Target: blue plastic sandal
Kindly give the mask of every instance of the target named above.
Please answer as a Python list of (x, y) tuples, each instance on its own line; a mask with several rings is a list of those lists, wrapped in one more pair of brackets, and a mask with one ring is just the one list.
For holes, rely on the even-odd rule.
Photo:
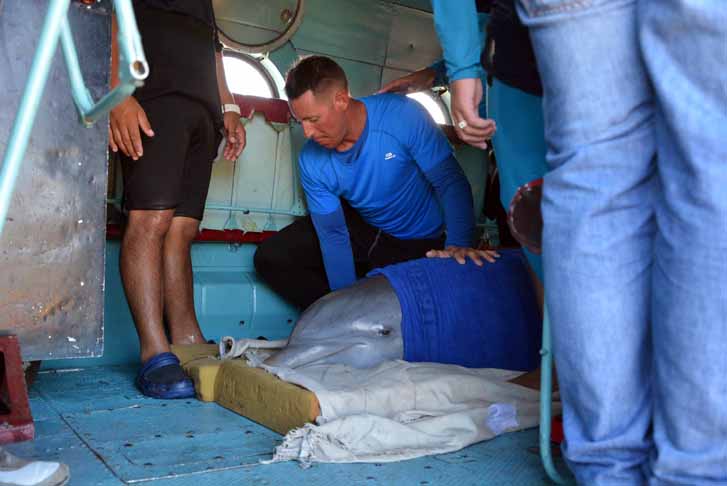
[(175, 399), (195, 397), (195, 390), (193, 382), (184, 372), (176, 355), (168, 352), (155, 355), (145, 362), (136, 377), (136, 385), (144, 395), (159, 399)]

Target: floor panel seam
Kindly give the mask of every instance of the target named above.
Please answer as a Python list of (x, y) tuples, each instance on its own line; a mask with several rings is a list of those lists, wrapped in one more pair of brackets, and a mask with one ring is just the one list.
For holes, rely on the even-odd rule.
[(66, 425), (85, 447), (97, 458), (112, 475), (113, 477), (117, 479), (123, 484), (129, 484), (120, 477), (109, 465), (100, 453), (95, 450), (91, 445), (71, 424), (63, 415), (59, 409), (55, 405), (40, 389), (34, 387), (39, 395), (58, 416), (62, 422)]

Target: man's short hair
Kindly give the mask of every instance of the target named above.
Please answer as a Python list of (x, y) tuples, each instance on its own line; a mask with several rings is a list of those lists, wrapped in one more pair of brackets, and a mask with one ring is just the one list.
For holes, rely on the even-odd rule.
[(334, 61), (328, 57), (316, 55), (300, 58), (288, 72), (286, 76), (285, 92), (289, 100), (293, 100), (303, 95), (306, 91), (311, 90), (314, 94), (318, 94), (324, 91), (334, 84), (340, 84), (344, 89), (348, 90), (348, 85), (346, 76), (342, 68)]

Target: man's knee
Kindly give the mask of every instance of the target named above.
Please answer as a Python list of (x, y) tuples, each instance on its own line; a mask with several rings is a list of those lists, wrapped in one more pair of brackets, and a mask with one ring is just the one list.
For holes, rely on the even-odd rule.
[(125, 232), (127, 236), (132, 236), (136, 239), (140, 238), (151, 239), (162, 239), (169, 231), (171, 225), (174, 210), (130, 210)]
[(200, 221), (189, 217), (179, 217), (175, 216), (173, 219), (168, 233), (167, 240), (171, 240), (180, 244), (190, 244), (198, 234)]

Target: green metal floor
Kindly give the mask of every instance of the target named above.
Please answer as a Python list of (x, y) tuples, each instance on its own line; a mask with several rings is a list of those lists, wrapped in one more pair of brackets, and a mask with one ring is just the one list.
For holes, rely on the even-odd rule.
[(31, 405), (36, 425), (36, 440), (7, 447), (20, 456), (65, 461), (71, 468), (71, 485), (113, 486), (140, 483), (157, 486), (256, 485), (413, 485), (548, 485), (537, 455), (537, 429), (504, 435), (491, 441), (477, 444), (455, 453), (390, 464), (319, 464), (303, 470), (297, 463), (260, 464), (261, 460), (270, 458), (272, 450), (281, 440), (281, 436), (217, 405), (193, 400), (158, 401), (144, 397), (133, 386), (134, 368), (123, 366), (104, 366), (72, 371), (51, 371), (41, 373), (31, 389)]

